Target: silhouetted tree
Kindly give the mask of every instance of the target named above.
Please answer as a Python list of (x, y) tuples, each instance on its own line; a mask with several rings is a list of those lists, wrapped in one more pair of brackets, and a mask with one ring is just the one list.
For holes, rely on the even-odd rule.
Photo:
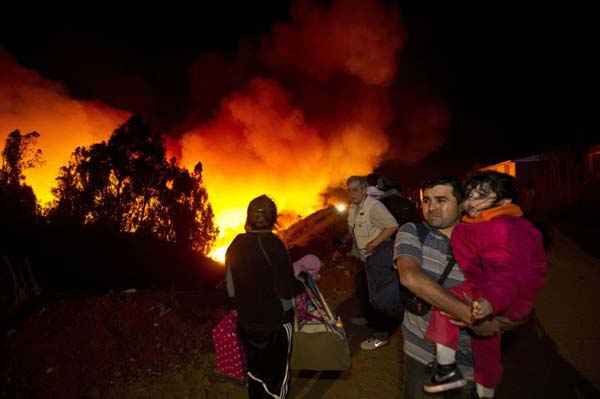
[(26, 179), (22, 172), (28, 168), (34, 167), (42, 162), (42, 150), (35, 148), (35, 143), (40, 135), (36, 131), (22, 135), (18, 129), (9, 134), (6, 140), (4, 148), (2, 152), (2, 163), (0, 171), (0, 178), (3, 183), (8, 184), (20, 184)]
[(42, 153), (40, 149), (36, 149), (35, 143), (40, 133), (34, 132), (22, 135), (18, 129), (8, 135), (2, 153), (2, 162), (0, 166), (0, 218), (5, 228), (21, 229), (34, 223), (39, 213), (36, 198), (31, 187), (25, 184), (24, 170), (39, 165), (42, 161)]
[[(214, 240), (216, 231), (212, 222), (214, 216), (211, 208), (208, 204), (208, 195), (202, 184), (202, 164), (198, 163), (191, 174), (188, 170), (177, 167), (173, 158), (167, 167), (168, 179), (164, 189), (161, 193), (161, 201), (168, 216), (161, 218), (169, 220), (169, 224), (165, 226), (168, 235), (173, 235), (178, 245), (205, 253), (208, 251), (210, 243)], [(208, 219), (211, 223), (205, 223)]]
[(8, 135), (1, 154), (0, 175), (0, 218), (1, 222), (0, 237), (0, 299), (0, 321), (12, 314), (33, 295), (37, 295), (41, 292), (34, 276), (29, 258), (25, 256), (7, 256), (25, 252), (31, 254), (34, 249), (33, 233), (38, 221), (39, 210), (36, 198), (31, 187), (25, 184), (25, 178), (24, 171), (41, 163), (42, 152), (34, 146), (39, 135), (36, 131), (23, 135), (16, 129)]
[(213, 215), (206, 191), (202, 185), (202, 168), (198, 165), (192, 173), (176, 165), (174, 160), (166, 161), (163, 143), (159, 134), (151, 130), (140, 117), (135, 116), (115, 130), (109, 140), (86, 148), (80, 147), (75, 150), (68, 164), (62, 167), (53, 192), (56, 198), (55, 205), (48, 214), (51, 222), (65, 222), (83, 224), (93, 224), (109, 228), (115, 231), (134, 233), (176, 243), (181, 246), (206, 253), (217, 234), (213, 219)]

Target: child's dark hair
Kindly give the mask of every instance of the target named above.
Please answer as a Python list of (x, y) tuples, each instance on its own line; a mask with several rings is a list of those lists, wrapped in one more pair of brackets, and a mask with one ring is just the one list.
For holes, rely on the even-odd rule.
[(468, 197), (473, 190), (478, 189), (485, 193), (495, 193), (498, 201), (505, 199), (510, 199), (514, 203), (518, 203), (518, 192), (516, 180), (513, 176), (507, 174), (494, 171), (485, 171), (481, 172), (478, 172), (465, 179), (464, 186), (465, 195)]

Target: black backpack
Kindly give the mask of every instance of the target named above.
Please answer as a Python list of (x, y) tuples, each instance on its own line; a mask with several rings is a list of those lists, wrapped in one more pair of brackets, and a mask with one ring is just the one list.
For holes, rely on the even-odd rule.
[[(382, 243), (371, 256), (367, 258), (366, 272), (369, 297), (370, 302), (374, 308), (390, 317), (396, 318), (402, 320), (406, 304), (414, 295), (405, 287), (400, 283), (397, 270), (393, 267), (393, 257), (394, 243), (391, 239)], [(423, 223), (415, 223), (419, 240), (423, 244), (430, 231)]]
[(380, 202), (383, 203), (386, 208), (395, 218), (399, 226), (401, 226), (409, 222), (418, 223), (419, 219), (416, 207), (414, 203), (398, 194), (393, 194), (380, 198)]

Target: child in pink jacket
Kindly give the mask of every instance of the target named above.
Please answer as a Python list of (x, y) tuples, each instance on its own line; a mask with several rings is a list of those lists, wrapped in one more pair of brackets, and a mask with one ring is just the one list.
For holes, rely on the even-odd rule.
[[(514, 321), (524, 320), (533, 309), (535, 298), (545, 282), (547, 267), (546, 257), (541, 234), (523, 215), (520, 208), (512, 202), (518, 197), (515, 180), (512, 176), (496, 172), (482, 172), (470, 178), (465, 184), (467, 198), (464, 203), (465, 216), (462, 222), (454, 228), (451, 238), (451, 245), (454, 256), (465, 277), (465, 283), (451, 289), (454, 294), (466, 300), (473, 299), (472, 306), (473, 320), (480, 320), (500, 315)], [(458, 388), (466, 384), (455, 363), (455, 355), (460, 327), (451, 323), (447, 316), (434, 308), (427, 333), (427, 338), (436, 343), (437, 368), (430, 383), (425, 385), (425, 391), (432, 393)], [(474, 376), (478, 397), (494, 398), (495, 387), (500, 383), (502, 372), (500, 346), (501, 336), (481, 337), (473, 335), (471, 341), (474, 360)]]

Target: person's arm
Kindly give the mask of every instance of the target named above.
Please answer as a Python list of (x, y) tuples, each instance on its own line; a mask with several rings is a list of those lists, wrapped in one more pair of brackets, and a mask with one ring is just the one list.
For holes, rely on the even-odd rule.
[(384, 241), (392, 237), (398, 229), (398, 224), (393, 216), (381, 202), (377, 201), (371, 209), (370, 214), (371, 223), (383, 230), (372, 240), (366, 246), (367, 251), (371, 252), (376, 248)]
[(395, 261), (401, 283), (410, 290), (413, 294), (426, 301), (436, 308), (467, 324), (472, 323), (471, 314), (471, 307), (457, 298), (424, 273), (417, 259), (411, 256), (398, 256)]
[(235, 294), (235, 287), (232, 274), (231, 267), (233, 260), (233, 253), (232, 248), (234, 247), (233, 242), (228, 249), (226, 253), (225, 262), (225, 282), (227, 294), (227, 299), (225, 305), (226, 309), (236, 309)]
[(226, 285), (227, 293), (229, 298), (234, 298), (235, 296), (235, 290), (234, 286), (233, 279), (230, 268), (226, 266)]
[(397, 225), (396, 227), (392, 227), (384, 228), (377, 237), (376, 237), (366, 245), (366, 247), (367, 251), (371, 252), (376, 248), (384, 241), (390, 238), (395, 234), (397, 230)]

